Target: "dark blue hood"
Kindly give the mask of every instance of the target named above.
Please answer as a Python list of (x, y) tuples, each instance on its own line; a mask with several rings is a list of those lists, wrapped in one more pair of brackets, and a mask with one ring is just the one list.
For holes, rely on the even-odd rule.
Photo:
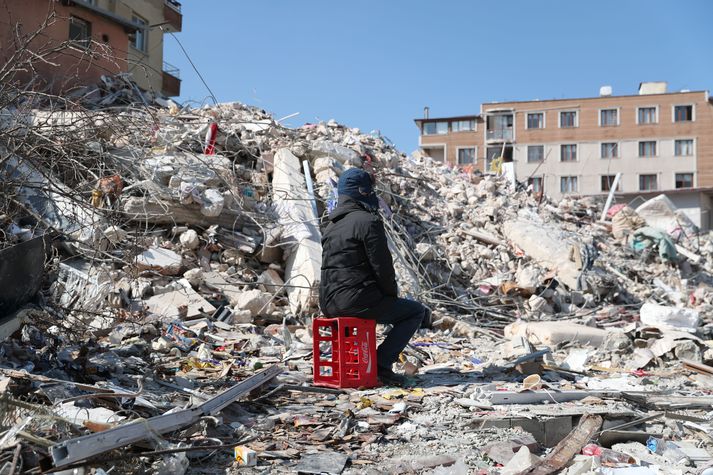
[(343, 172), (339, 179), (338, 188), (339, 201), (342, 201), (341, 197), (344, 196), (351, 198), (363, 204), (372, 209), (378, 209), (379, 205), (378, 199), (374, 190), (371, 176), (365, 170), (358, 168), (352, 168)]

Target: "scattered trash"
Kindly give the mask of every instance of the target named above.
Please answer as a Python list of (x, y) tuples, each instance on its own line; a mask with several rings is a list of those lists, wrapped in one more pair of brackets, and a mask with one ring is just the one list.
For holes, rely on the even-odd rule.
[[(446, 166), (418, 153), (403, 155), (385, 137), (329, 121), (288, 129), (261, 109), (237, 103), (192, 108), (141, 93), (126, 75), (87, 87), (75, 102), (35, 95), (10, 96), (0, 116), (0, 274), (3, 284), (0, 354), (0, 465), (15, 458), (24, 470), (93, 470), (97, 473), (185, 473), (234, 470), (315, 473), (600, 473), (688, 473), (705, 470), (711, 464), (713, 353), (713, 241), (664, 198), (653, 198), (635, 209), (622, 202), (605, 209), (601, 198), (566, 198), (557, 203), (535, 195), (513, 178)], [(333, 388), (312, 386), (312, 358), (330, 354), (329, 344), (313, 346), (312, 321), (320, 315), (316, 291), (321, 274), (321, 228), (325, 214), (335, 205), (337, 177), (351, 166), (373, 171), (401, 295), (418, 298), (433, 311), (393, 368), (412, 377), (414, 388)]]

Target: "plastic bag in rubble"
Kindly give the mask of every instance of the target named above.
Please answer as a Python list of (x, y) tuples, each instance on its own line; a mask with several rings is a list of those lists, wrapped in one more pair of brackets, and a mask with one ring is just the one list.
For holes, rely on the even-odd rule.
[(653, 303), (647, 302), (640, 308), (640, 320), (643, 324), (657, 327), (662, 329), (681, 330), (693, 333), (696, 331), (700, 323), (699, 312), (690, 308), (664, 306)]
[(201, 214), (208, 217), (215, 217), (219, 216), (223, 209), (224, 205), (224, 197), (218, 190), (211, 188), (205, 191), (202, 195), (202, 199)]
[(178, 454), (168, 455), (154, 465), (154, 475), (181, 475), (185, 474), (190, 464), (190, 463), (185, 453), (176, 453)]
[(638, 215), (632, 208), (625, 206), (612, 216), (612, 233), (616, 239), (621, 239), (632, 233), (638, 229), (644, 227), (646, 224), (645, 220)]
[(190, 351), (191, 348), (198, 343), (197, 335), (192, 331), (186, 328), (180, 322), (173, 322), (167, 327), (165, 335), (166, 338), (174, 342), (177, 347), (183, 351)]
[(699, 230), (693, 221), (687, 216), (683, 210), (678, 209), (674, 203), (665, 195), (660, 195), (647, 201), (636, 208), (636, 212), (644, 219), (649, 226), (662, 230), (676, 238), (683, 232), (685, 235), (689, 236), (697, 234)]
[(634, 233), (633, 239), (631, 242), (631, 246), (634, 250), (641, 251), (650, 246), (655, 246), (661, 258), (670, 261), (676, 261), (678, 257), (674, 242), (671, 239), (668, 234), (655, 228), (647, 226), (637, 229)]
[(327, 212), (330, 213), (337, 207), (338, 203), (338, 197), (337, 184), (335, 180), (330, 180), (330, 189), (329, 193), (327, 197)]

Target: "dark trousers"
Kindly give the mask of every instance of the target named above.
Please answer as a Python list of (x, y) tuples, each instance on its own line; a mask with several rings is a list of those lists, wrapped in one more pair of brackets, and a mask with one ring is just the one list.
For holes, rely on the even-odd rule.
[(421, 304), (415, 301), (392, 297), (384, 297), (380, 302), (373, 306), (356, 312), (350, 312), (350, 316), (373, 320), (380, 324), (389, 324), (394, 326), (377, 350), (377, 366), (390, 369), (411, 338), (420, 326), (425, 314), (426, 308)]

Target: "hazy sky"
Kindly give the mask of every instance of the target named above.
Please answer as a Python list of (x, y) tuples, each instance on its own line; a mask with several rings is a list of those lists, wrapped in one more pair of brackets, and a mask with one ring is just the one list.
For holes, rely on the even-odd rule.
[[(552, 1), (344, 0), (183, 0), (183, 32), (177, 35), (219, 101), (238, 101), (264, 108), (279, 118), (298, 111), (300, 115), (286, 122), (291, 126), (331, 119), (368, 131), (378, 129), (407, 154), (417, 147), (418, 131), (412, 120), (422, 116), (424, 106), (430, 106), (432, 117), (478, 113), (481, 102), (595, 96), (602, 85), (611, 85), (615, 95), (636, 93), (639, 81), (668, 80), (670, 90), (713, 89), (713, 1), (705, 0), (575, 0)], [(172, 37), (165, 36), (165, 60), (182, 69), (182, 101), (210, 102), (209, 94)]]

